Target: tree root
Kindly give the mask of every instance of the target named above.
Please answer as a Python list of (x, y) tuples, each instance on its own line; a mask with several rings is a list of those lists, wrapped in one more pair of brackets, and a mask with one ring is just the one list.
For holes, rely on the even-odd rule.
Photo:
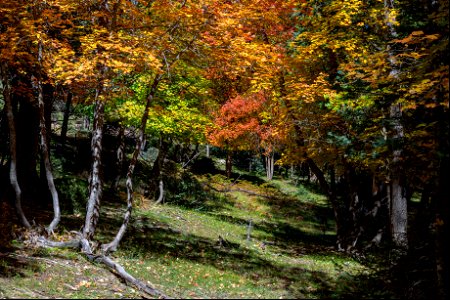
[(71, 248), (80, 249), (82, 253), (86, 255), (87, 259), (91, 262), (100, 263), (104, 264), (108, 269), (116, 275), (123, 279), (127, 283), (132, 285), (142, 292), (154, 297), (157, 297), (161, 299), (171, 299), (166, 295), (160, 291), (134, 277), (125, 270), (121, 265), (114, 261), (109, 257), (103, 254), (94, 254), (88, 240), (82, 237), (81, 233), (76, 234), (78, 237), (72, 240), (65, 242), (57, 242), (49, 240), (43, 236), (39, 236), (36, 240), (36, 245), (43, 247), (66, 248)]

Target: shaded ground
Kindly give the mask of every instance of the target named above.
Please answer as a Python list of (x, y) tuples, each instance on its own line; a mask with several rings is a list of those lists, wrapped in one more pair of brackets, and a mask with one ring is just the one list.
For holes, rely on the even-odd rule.
[[(220, 170), (208, 174), (184, 172), (166, 183), (168, 192), (165, 204), (156, 206), (140, 194), (136, 194), (136, 208), (131, 223), (119, 250), (114, 256), (129, 272), (175, 298), (359, 298), (390, 297), (387, 283), (378, 277), (373, 265), (334, 251), (334, 228), (331, 211), (323, 197), (310, 187), (297, 185), (285, 180), (277, 180), (267, 183), (263, 178), (245, 173), (235, 173), (232, 179), (226, 179)], [(16, 241), (9, 248), (0, 250), (0, 298), (103, 298), (140, 297), (139, 293), (124, 285), (110, 272), (88, 262), (80, 255), (69, 250), (41, 250), (24, 248), (20, 241)], [(88, 166), (72, 168), (72, 160), (56, 162), (55, 168), (73, 169), (73, 173), (65, 173), (57, 178), (64, 211), (57, 239), (67, 238), (69, 231), (80, 230), (83, 221), (87, 180), (84, 169)], [(123, 187), (116, 193), (105, 191), (96, 243), (109, 242), (119, 228), (125, 207), (125, 193)], [(25, 212), (32, 212), (36, 224), (49, 224), (51, 214), (36, 211), (33, 207), (25, 207)], [(69, 148), (67, 152), (73, 154), (78, 150)]]

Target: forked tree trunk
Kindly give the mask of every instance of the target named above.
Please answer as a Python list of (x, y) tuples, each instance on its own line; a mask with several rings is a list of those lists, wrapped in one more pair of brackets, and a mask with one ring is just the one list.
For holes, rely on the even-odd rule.
[(59, 199), (57, 191), (55, 187), (51, 164), (50, 162), (48, 145), (47, 138), (47, 129), (45, 117), (45, 105), (43, 97), (43, 93), (42, 84), (39, 79), (37, 83), (38, 94), (39, 116), (40, 138), (40, 143), (41, 153), (44, 164), (46, 180), (52, 197), (54, 213), (54, 217), (47, 229), (48, 233), (53, 233), (55, 228), (59, 224), (61, 216), (60, 209)]
[(91, 239), (94, 235), (99, 216), (100, 203), (102, 194), (103, 182), (101, 176), (101, 163), (102, 141), (103, 134), (104, 112), (104, 108), (105, 104), (99, 98), (100, 89), (97, 89), (96, 94), (95, 101), (94, 124), (93, 133), (91, 142), (92, 160), (93, 158), (92, 169), (92, 173), (90, 177), (89, 194), (85, 223), (83, 230), (83, 235), (87, 240)]
[(18, 181), (17, 172), (17, 158), (16, 143), (17, 139), (16, 134), (16, 129), (12, 105), (11, 100), (11, 89), (9, 85), (8, 79), (6, 75), (7, 65), (0, 65), (0, 74), (3, 86), (3, 93), (8, 123), (9, 131), (10, 159), (10, 171), (9, 175), (10, 181), (15, 193), (15, 206), (16, 212), (20, 222), (23, 226), (27, 228), (32, 228), (26, 217), (23, 211), (21, 202), (22, 200), (22, 193), (21, 188)]
[(145, 139), (145, 131), (151, 102), (152, 102), (158, 84), (162, 76), (160, 74), (154, 81), (150, 90), (149, 94), (147, 98), (145, 109), (141, 121), (141, 125), (139, 131), (139, 137), (136, 143), (134, 151), (128, 168), (126, 181), (127, 195), (127, 208), (124, 217), (123, 222), (113, 241), (107, 244), (102, 244), (102, 249), (107, 255), (107, 253), (116, 251), (120, 242), (122, 239), (125, 233), (131, 217), (134, 199), (133, 194), (133, 185), (132, 178), (137, 161), (141, 151), (142, 145)]

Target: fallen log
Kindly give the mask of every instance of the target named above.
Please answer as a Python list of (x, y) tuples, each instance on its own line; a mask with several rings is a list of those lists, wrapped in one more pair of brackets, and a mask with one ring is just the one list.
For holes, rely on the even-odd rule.
[(57, 242), (49, 240), (43, 236), (39, 236), (36, 241), (37, 245), (42, 247), (65, 248), (72, 248), (81, 250), (82, 253), (86, 255), (87, 259), (91, 262), (100, 263), (104, 264), (109, 270), (129, 284), (130, 284), (142, 292), (154, 297), (162, 299), (171, 299), (167, 295), (148, 284), (145, 283), (129, 274), (121, 265), (114, 261), (109, 257), (103, 254), (97, 254), (93, 253), (91, 246), (86, 238), (82, 237), (82, 233), (77, 233), (78, 237), (66, 242)]

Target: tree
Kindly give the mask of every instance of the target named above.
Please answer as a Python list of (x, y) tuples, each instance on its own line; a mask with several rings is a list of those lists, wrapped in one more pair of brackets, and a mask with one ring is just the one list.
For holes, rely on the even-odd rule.
[(255, 150), (255, 146), (258, 146), (257, 133), (259, 124), (258, 113), (264, 100), (262, 93), (258, 94), (252, 94), (246, 97), (240, 96), (231, 99), (222, 106), (219, 111), (214, 117), (213, 126), (208, 129), (208, 135), (209, 143), (215, 146), (224, 148), (227, 152), (226, 165), (226, 171), (227, 177), (231, 177), (232, 165), (231, 159), (233, 150)]

